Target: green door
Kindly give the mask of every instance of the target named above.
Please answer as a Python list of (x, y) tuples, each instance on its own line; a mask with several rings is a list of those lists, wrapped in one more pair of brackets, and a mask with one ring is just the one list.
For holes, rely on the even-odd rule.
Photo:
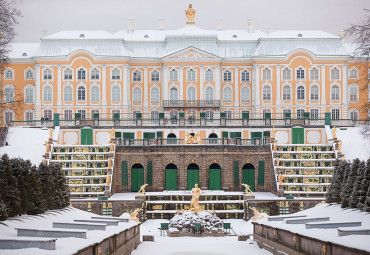
[[(251, 190), (254, 191), (255, 191), (255, 170), (253, 169), (243, 169), (242, 175), (243, 181), (243, 183), (249, 185)], [(243, 192), (245, 190), (244, 186), (243, 188)]]
[(295, 144), (304, 144), (304, 128), (292, 128), (292, 143)]
[(92, 142), (93, 134), (92, 129), (81, 129), (81, 145), (90, 145), (94, 144)]
[(195, 169), (188, 169), (187, 172), (187, 189), (190, 190), (193, 188), (194, 188), (195, 184), (198, 184), (199, 186), (199, 170)]
[(155, 132), (145, 132), (143, 133), (144, 139), (155, 139)]
[(221, 169), (210, 169), (209, 172), (209, 189), (212, 190), (221, 190)]
[(166, 170), (165, 182), (166, 190), (177, 190), (177, 169), (166, 169), (165, 172)]
[(132, 192), (136, 192), (139, 191), (140, 187), (144, 184), (144, 171), (142, 167), (138, 168), (132, 168), (131, 179), (131, 190)]

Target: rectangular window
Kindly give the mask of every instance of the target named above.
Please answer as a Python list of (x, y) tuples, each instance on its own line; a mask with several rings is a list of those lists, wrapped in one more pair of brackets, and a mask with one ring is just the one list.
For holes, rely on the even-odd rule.
[(72, 80), (72, 70), (68, 68), (68, 70), (67, 68), (64, 72), (64, 80)]
[(271, 80), (271, 70), (267, 68), (265, 68), (264, 70), (263, 68), (262, 75), (263, 73), (262, 77), (263, 75), (263, 80)]
[(291, 69), (286, 68), (284, 69), (283, 70), (283, 80), (291, 80)]
[(310, 109), (310, 119), (313, 120), (318, 120), (319, 116), (319, 110), (317, 109)]
[(299, 79), (305, 79), (305, 70), (301, 68), (300, 68), (296, 70), (296, 75), (297, 73), (296, 78)]
[(6, 125), (7, 125), (9, 126), (14, 119), (14, 113), (11, 111), (6, 111), (5, 114), (5, 119)]
[(78, 109), (80, 110), (77, 110), (77, 114), (78, 112), (81, 116), (81, 120), (87, 119), (86, 118), (86, 110), (82, 109)]
[(116, 68), (112, 70), (112, 80), (120, 80), (120, 70)]
[(351, 87), (350, 90), (350, 101), (352, 102), (356, 102), (358, 101), (357, 94), (357, 88), (355, 87)]
[(170, 71), (170, 81), (178, 81), (178, 71), (177, 71), (174, 69)]
[(212, 111), (208, 111), (204, 112), (206, 113), (206, 118), (207, 122), (213, 122), (214, 116), (214, 112)]
[(86, 71), (85, 70), (81, 68), (81, 69), (78, 70), (78, 75), (77, 76), (78, 80), (85, 80), (86, 78)]
[(187, 80), (190, 81), (196, 81), (196, 72), (194, 70), (190, 69), (187, 73)]
[(33, 89), (31, 88), (27, 88), (26, 90), (25, 103), (33, 103)]
[(207, 70), (205, 73), (205, 81), (213, 81), (213, 71), (211, 70)]
[(232, 111), (224, 111), (224, 112), (226, 115), (226, 119), (227, 119), (231, 120), (232, 118)]
[(99, 114), (99, 110), (91, 110), (91, 118), (93, 119), (94, 118), (94, 114)]
[(44, 116), (43, 114), (44, 120), (52, 120), (52, 116), (53, 112), (52, 110), (44, 110)]
[(352, 121), (354, 121), (358, 120), (358, 113), (355, 111), (351, 111), (350, 113), (350, 117)]
[(331, 115), (332, 119), (340, 119), (340, 110), (338, 109), (333, 109), (331, 110), (332, 116)]
[(154, 82), (159, 82), (159, 72), (157, 71), (153, 71), (151, 74), (151, 81)]
[(28, 80), (33, 79), (33, 71), (31, 70), (27, 70), (26, 73), (26, 79)]
[(242, 73), (242, 77), (241, 78), (242, 82), (249, 82), (250, 80), (250, 73), (247, 71), (243, 71)]
[(318, 80), (319, 78), (319, 72), (317, 68), (314, 68), (310, 70), (310, 80)]
[(231, 80), (231, 72), (229, 71), (225, 71), (224, 74), (224, 82), (230, 82)]
[(297, 119), (303, 119), (304, 118), (304, 114), (305, 110), (303, 109), (297, 109)]
[(97, 69), (93, 69), (91, 72), (91, 80), (99, 80), (99, 70)]
[(73, 118), (73, 111), (71, 110), (64, 110), (64, 119), (67, 120), (72, 120)]
[(26, 111), (25, 115), (25, 119), (26, 121), (30, 121), (34, 120), (33, 113), (33, 111)]
[(141, 80), (141, 72), (140, 71), (137, 71), (133, 72), (133, 81), (136, 82), (140, 82)]
[(152, 124), (156, 124), (159, 123), (159, 111), (151, 111), (151, 122)]
[(52, 80), (52, 70), (51, 70), (48, 68), (44, 70), (44, 80)]
[(281, 117), (285, 118), (287, 112), (288, 113), (289, 113), (291, 117), (292, 110), (290, 109), (283, 109), (283, 116)]

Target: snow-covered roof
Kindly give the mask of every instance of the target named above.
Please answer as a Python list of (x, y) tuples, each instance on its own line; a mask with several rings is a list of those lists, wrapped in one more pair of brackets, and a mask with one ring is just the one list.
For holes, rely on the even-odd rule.
[(40, 45), (40, 43), (12, 43), (11, 46), (11, 51), (9, 55), (9, 58), (13, 59), (17, 59), (21, 58), (26, 59), (32, 57), (39, 47)]
[[(42, 38), (39, 47), (35, 43), (30, 49), (34, 52), (33, 56), (37, 57), (48, 56), (65, 56), (76, 50), (86, 50), (98, 56), (125, 56), (135, 58), (160, 58), (189, 47), (194, 47), (222, 58), (250, 58), (256, 56), (260, 57), (271, 56), (283, 56), (296, 49), (305, 49), (310, 51), (319, 56), (348, 56), (349, 54), (338, 36), (333, 35), (320, 30), (280, 30), (267, 34), (259, 30), (209, 30), (200, 28), (194, 24), (187, 24), (185, 27), (173, 30), (119, 30), (97, 31), (61, 31), (51, 35), (46, 36)], [(29, 47), (30, 44), (24, 44), (24, 48)], [(10, 56), (15, 56), (17, 51)]]

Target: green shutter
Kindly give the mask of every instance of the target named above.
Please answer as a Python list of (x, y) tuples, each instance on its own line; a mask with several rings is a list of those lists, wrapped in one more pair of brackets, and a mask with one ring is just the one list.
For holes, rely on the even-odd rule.
[(113, 116), (114, 119), (120, 119), (120, 114), (118, 113), (114, 113)]
[(331, 125), (331, 113), (329, 112), (327, 113), (325, 113), (325, 125)]
[(206, 113), (204, 112), (200, 112), (200, 118), (205, 118), (206, 117)]
[(163, 112), (160, 112), (159, 115), (159, 119), (164, 119), (165, 117)]
[(235, 186), (239, 186), (239, 163), (238, 161), (234, 161), (234, 184)]
[(93, 116), (94, 119), (99, 119), (99, 113), (94, 113)]
[(259, 161), (258, 174), (258, 185), (264, 185), (264, 161)]
[(128, 185), (128, 176), (127, 161), (123, 161), (121, 162), (122, 176), (122, 185)]
[(147, 181), (146, 183), (150, 185), (152, 185), (152, 161), (148, 161), (147, 164)]
[(228, 132), (226, 131), (222, 131), (222, 138), (228, 138)]
[(184, 118), (185, 117), (185, 113), (183, 112), (179, 112), (179, 118)]
[(270, 137), (270, 131), (264, 131), (263, 134), (264, 137)]
[(157, 138), (162, 138), (163, 136), (163, 131), (157, 131)]
[(54, 126), (59, 126), (59, 113), (54, 113)]
[(121, 138), (121, 134), (123, 133), (119, 132), (115, 132), (115, 138)]
[(242, 115), (242, 119), (249, 119), (249, 112), (243, 112)]
[(241, 138), (241, 132), (230, 132), (230, 138)]
[(93, 130), (91, 129), (81, 129), (81, 145), (92, 145), (93, 143)]
[(304, 128), (292, 128), (292, 138), (293, 144), (304, 144)]

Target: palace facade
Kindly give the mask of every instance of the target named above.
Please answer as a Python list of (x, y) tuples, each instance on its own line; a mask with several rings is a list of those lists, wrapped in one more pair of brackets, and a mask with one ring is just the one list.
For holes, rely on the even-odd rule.
[(188, 21), (185, 27), (175, 30), (166, 30), (161, 18), (158, 30), (134, 30), (133, 20), (129, 18), (127, 30), (91, 31), (63, 31), (42, 37), (39, 43), (15, 43), (10, 56), (11, 64), (5, 69), (1, 78), (2, 100), (11, 106), (2, 108), (2, 118), (4, 125), (11, 125), (13, 121), (21, 121), (25, 126), (35, 120), (52, 120), (56, 112), (65, 120), (74, 119), (77, 113), (82, 119), (91, 119), (95, 116), (112, 120), (115, 113), (124, 119), (136, 118), (136, 113), (140, 113), (143, 119), (157, 120), (162, 112), (167, 119), (178, 119), (180, 115), (187, 119), (199, 119), (203, 113), (208, 120), (217, 119), (222, 115), (229, 119), (241, 119), (244, 112), (251, 119), (263, 119), (266, 113), (271, 113), (272, 118), (284, 118), (285, 114), (301, 119), (308, 112), (311, 119), (324, 119), (324, 113), (331, 113), (331, 119), (367, 119), (367, 112), (361, 110), (369, 98), (364, 90), (369, 72), (360, 68), (360, 63), (351, 60), (351, 53), (343, 43), (340, 37), (318, 30), (285, 30), (271, 31), (267, 34), (254, 28), (253, 20), (249, 18), (247, 27), (243, 30), (223, 30), (222, 20), (217, 20), (217, 30), (200, 29), (193, 21)]

